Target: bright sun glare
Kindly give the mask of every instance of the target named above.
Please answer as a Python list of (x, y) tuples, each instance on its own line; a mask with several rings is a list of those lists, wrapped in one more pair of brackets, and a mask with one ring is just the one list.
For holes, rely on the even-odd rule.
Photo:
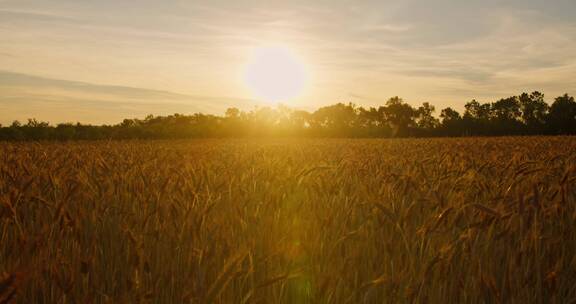
[(289, 100), (298, 96), (303, 92), (307, 79), (307, 75), (305, 67), (301, 59), (293, 53), (289, 48), (275, 46), (273, 47), (263, 47), (255, 49), (251, 55), (245, 69), (244, 79), (246, 84), (257, 97), (268, 102), (277, 102)]

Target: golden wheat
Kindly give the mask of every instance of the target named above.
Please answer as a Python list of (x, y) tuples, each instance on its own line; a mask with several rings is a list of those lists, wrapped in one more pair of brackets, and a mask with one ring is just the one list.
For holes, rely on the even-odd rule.
[(0, 274), (0, 302), (41, 303), (454, 303), (564, 303), (576, 300), (576, 139), (568, 137), (529, 137), (525, 138), (354, 140), (241, 140), (129, 141), (58, 143), (0, 143)]

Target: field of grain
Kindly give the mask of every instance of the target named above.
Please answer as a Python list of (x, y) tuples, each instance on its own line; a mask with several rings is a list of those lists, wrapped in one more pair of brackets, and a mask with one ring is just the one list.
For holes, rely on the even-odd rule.
[(228, 140), (89, 142), (65, 143), (0, 143), (0, 303), (153, 303), (573, 303), (576, 299), (576, 138), (565, 137), (530, 137), (522, 138), (357, 140)]

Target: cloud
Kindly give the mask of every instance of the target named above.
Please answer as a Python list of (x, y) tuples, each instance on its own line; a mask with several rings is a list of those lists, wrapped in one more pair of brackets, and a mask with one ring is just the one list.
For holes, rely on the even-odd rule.
[[(243, 55), (248, 48), (269, 42), (281, 42), (298, 50), (307, 61), (314, 77), (308, 99), (297, 102), (313, 107), (332, 102), (353, 92), (359, 96), (374, 96), (383, 100), (392, 95), (405, 96), (407, 100), (427, 100), (456, 108), (466, 100), (479, 96), (489, 98), (531, 89), (549, 90), (551, 94), (576, 90), (574, 83), (576, 43), (576, 22), (573, 18), (576, 0), (508, 0), (463, 1), (391, 0), (270, 1), (248, 0), (231, 1), (215, 0), (209, 2), (140, 0), (134, 1), (10, 0), (0, 2), (0, 49), (14, 57), (0, 55), (0, 65), (6, 70), (45, 76), (51, 79), (78, 79), (88, 84), (47, 84), (33, 78), (27, 86), (45, 95), (49, 87), (50, 94), (92, 100), (97, 96), (99, 100), (155, 104), (159, 99), (174, 104), (203, 106), (222, 103), (221, 92), (239, 97), (247, 97), (235, 74), (244, 61)], [(92, 83), (118, 83), (120, 87), (96, 88)], [(182, 98), (168, 93), (174, 91), (201, 98)], [(155, 88), (148, 91), (130, 91), (124, 87)], [(201, 96), (215, 96), (211, 101)]]
[[(196, 96), (163, 91), (121, 86), (101, 85), (82, 82), (47, 78), (4, 71), (0, 71), (0, 121), (6, 123), (14, 119), (36, 118), (49, 120), (53, 122), (72, 121), (84, 118), (83, 122), (104, 123), (113, 123), (127, 117), (142, 116), (149, 114), (162, 115), (177, 113), (184, 113), (189, 114), (198, 112), (220, 114), (228, 107), (250, 108), (257, 104), (253, 101), (239, 98), (207, 96)], [(92, 115), (76, 117), (80, 113), (92, 113)]]

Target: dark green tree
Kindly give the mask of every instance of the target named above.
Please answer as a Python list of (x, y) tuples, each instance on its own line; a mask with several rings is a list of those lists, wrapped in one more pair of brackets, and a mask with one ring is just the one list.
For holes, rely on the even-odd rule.
[(576, 134), (576, 103), (574, 97), (564, 94), (565, 95), (556, 98), (554, 102), (550, 107), (549, 115), (547, 117), (547, 126), (550, 133), (555, 134)]
[(450, 107), (441, 110), (440, 118), (442, 119), (440, 129), (441, 127), (441, 133), (439, 133), (443, 135), (456, 136), (462, 135), (462, 118), (460, 113)]
[(462, 124), (463, 130), (462, 130), (465, 135), (488, 135), (490, 132), (490, 123), (491, 109), (490, 104), (486, 103), (482, 104), (475, 100), (473, 100), (465, 104), (465, 111), (463, 116), (463, 120)]
[(418, 114), (416, 110), (408, 104), (407, 104), (400, 98), (397, 96), (391, 98), (386, 102), (386, 106), (382, 110), (384, 115), (384, 119), (389, 123), (393, 130), (393, 135), (400, 137), (408, 136), (412, 135), (412, 132), (416, 126), (416, 122), (415, 120)]
[(432, 116), (435, 111), (435, 107), (428, 102), (424, 102), (417, 110), (416, 113), (417, 125), (420, 130), (423, 131), (422, 134), (432, 134), (435, 129), (440, 125), (439, 121), (436, 117)]
[(491, 125), (491, 132), (497, 135), (508, 135), (519, 134), (522, 130), (522, 124), (519, 119), (521, 118), (520, 104), (517, 96), (510, 97), (501, 99), (491, 104), (490, 113), (492, 122)]
[(549, 107), (544, 100), (544, 94), (534, 90), (531, 94), (523, 93), (519, 96), (520, 109), (522, 122), (525, 124), (526, 130), (528, 134), (536, 134), (544, 132), (544, 128), (547, 112), (548, 114)]

